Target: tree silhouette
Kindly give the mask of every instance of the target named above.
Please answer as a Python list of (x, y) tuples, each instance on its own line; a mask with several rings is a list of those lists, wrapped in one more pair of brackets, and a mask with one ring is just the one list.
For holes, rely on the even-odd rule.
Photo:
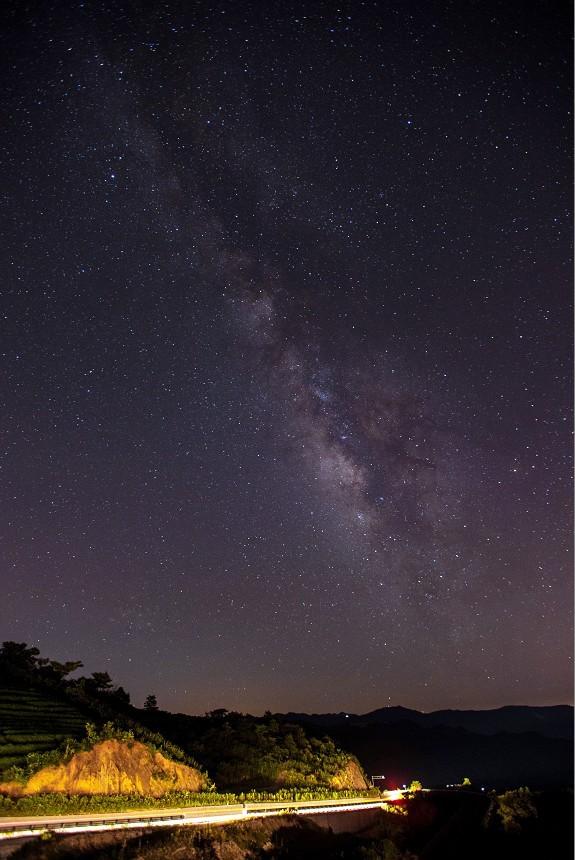
[(19, 643), (11, 641), (4, 641), (0, 650), (0, 674), (5, 675), (18, 674), (31, 674), (37, 669), (38, 657), (40, 653), (38, 648), (34, 647), (29, 648), (26, 643)]
[(94, 686), (97, 691), (102, 692), (108, 691), (112, 688), (113, 684), (112, 680), (108, 672), (93, 672), (90, 681)]

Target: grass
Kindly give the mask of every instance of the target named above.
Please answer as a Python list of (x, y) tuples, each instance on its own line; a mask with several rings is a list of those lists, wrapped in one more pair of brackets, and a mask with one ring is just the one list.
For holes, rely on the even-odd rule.
[[(252, 792), (236, 794), (232, 793), (204, 792), (200, 793), (186, 792), (172, 792), (160, 798), (147, 797), (139, 795), (87, 795), (69, 796), (60, 793), (32, 795), (16, 799), (0, 796), (0, 817), (89, 813), (107, 813), (135, 810), (176, 808), (190, 806), (211, 806), (223, 804), (239, 804), (245, 802), (280, 801), (311, 801), (331, 799), (345, 799), (359, 796), (357, 791), (342, 791), (295, 789), (285, 790), (274, 792)], [(379, 792), (374, 792), (374, 796), (379, 797)]]

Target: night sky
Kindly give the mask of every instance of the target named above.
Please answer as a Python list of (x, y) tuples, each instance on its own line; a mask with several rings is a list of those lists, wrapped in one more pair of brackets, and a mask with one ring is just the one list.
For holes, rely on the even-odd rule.
[(1, 554), (0, 638), (35, 643), (46, 657), (84, 660), (86, 671), (107, 670), (137, 703), (154, 691), (161, 706), (197, 714), (218, 706), (261, 714), (264, 710), (355, 711), (395, 704), (426, 709), (572, 702), (571, 417), (571, 24), (569, 4), (538, 0), (326, 2), (114, 2), (5, 2), (2, 13), (2, 121)]

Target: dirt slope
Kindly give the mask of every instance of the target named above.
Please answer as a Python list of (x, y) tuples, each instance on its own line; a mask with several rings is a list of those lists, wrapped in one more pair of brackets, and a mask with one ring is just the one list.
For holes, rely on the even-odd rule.
[(125, 743), (117, 740), (107, 740), (97, 744), (89, 751), (77, 753), (65, 764), (46, 767), (35, 774), (23, 786), (16, 783), (0, 784), (0, 790), (13, 795), (27, 795), (48, 792), (59, 792), (69, 794), (137, 794), (158, 797), (170, 791), (178, 790), (199, 791), (206, 787), (206, 779), (197, 769), (169, 760), (159, 752), (154, 752), (140, 742)]
[(336, 790), (351, 789), (363, 790), (368, 788), (369, 786), (361, 769), (357, 762), (350, 760), (345, 767), (334, 776), (331, 781), (331, 788)]

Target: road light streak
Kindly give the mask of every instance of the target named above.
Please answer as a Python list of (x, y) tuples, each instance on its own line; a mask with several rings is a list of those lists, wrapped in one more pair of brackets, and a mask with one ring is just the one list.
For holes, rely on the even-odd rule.
[(306, 801), (278, 802), (244, 807), (233, 812), (213, 814), (205, 813), (181, 813), (171, 816), (156, 815), (149, 817), (124, 817), (113, 820), (95, 820), (87, 815), (84, 820), (80, 819), (65, 821), (51, 820), (26, 826), (27, 822), (11, 824), (6, 830), (0, 831), (0, 840), (39, 836), (47, 832), (62, 834), (70, 834), (164, 827), (199, 826), (209, 824), (224, 824), (245, 821), (247, 817), (251, 819), (269, 817), (288, 814), (303, 815), (311, 815), (368, 810), (372, 809), (395, 810), (389, 803), (402, 798), (404, 793), (400, 790), (385, 792), (385, 796), (378, 800), (358, 800), (340, 804), (336, 801), (321, 801), (309, 806)]

